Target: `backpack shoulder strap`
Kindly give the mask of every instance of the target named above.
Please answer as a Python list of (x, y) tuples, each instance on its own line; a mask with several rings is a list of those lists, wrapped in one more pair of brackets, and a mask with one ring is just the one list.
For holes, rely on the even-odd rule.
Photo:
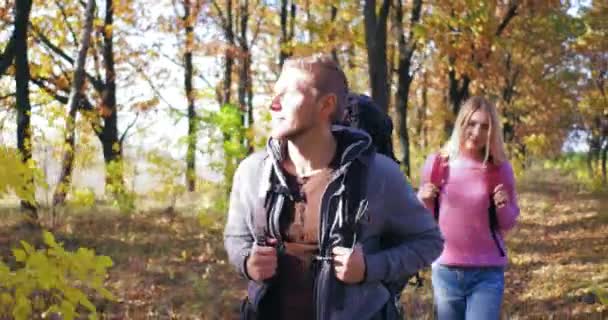
[[(430, 181), (433, 184), (439, 189), (444, 185), (447, 177), (447, 173), (449, 169), (448, 164), (448, 158), (443, 156), (438, 152), (433, 161), (431, 170)], [(433, 212), (436, 222), (439, 218), (439, 194), (434, 200), (434, 205)]]
[(279, 230), (276, 229), (272, 226), (278, 226), (278, 221), (284, 202), (288, 199), (293, 199), (293, 196), (288, 188), (283, 186), (279, 181), (273, 162), (267, 154), (262, 162), (260, 176), (260, 183), (257, 197), (253, 214), (253, 220), (252, 224), (255, 241), (260, 246), (267, 246), (267, 238), (273, 238), (277, 240), (276, 246), (280, 254), (284, 248), (284, 244)]
[(351, 165), (348, 170), (345, 182), (346, 185), (345, 190), (346, 195), (345, 214), (345, 225), (349, 230), (345, 230), (344, 238), (344, 242), (346, 246), (354, 244), (357, 240), (360, 226), (359, 222), (367, 208), (367, 199), (366, 195), (367, 191), (367, 179), (369, 166), (373, 159), (374, 155), (372, 153), (367, 160), (356, 159)]
[(489, 200), (488, 216), (489, 218), (489, 226), (490, 232), (495, 243), (499, 251), (500, 255), (504, 257), (505, 253), (498, 239), (497, 233), (498, 231), (498, 224), (497, 209), (493, 197), (495, 188), (498, 184), (496, 180), (497, 172), (498, 168), (493, 167), (488, 170), (486, 177), (486, 181), (488, 190)]
[(431, 170), (430, 181), (433, 184), (438, 187), (441, 187), (445, 182), (448, 165), (448, 158), (438, 153), (434, 157)]
[(262, 161), (260, 166), (261, 177), (257, 196), (253, 214), (253, 224), (254, 239), (258, 245), (265, 245), (266, 239), (269, 233), (268, 228), (268, 216), (269, 194), (272, 189), (272, 162), (267, 154)]

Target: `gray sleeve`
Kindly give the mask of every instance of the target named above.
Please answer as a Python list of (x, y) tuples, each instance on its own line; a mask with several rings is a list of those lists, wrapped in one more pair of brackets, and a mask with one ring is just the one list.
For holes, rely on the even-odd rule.
[(251, 203), (247, 200), (246, 189), (247, 189), (245, 176), (248, 170), (245, 161), (240, 164), (235, 173), (230, 196), (229, 208), (226, 225), (224, 231), (224, 244), (228, 257), (230, 263), (244, 276), (248, 278), (245, 268), (245, 262), (254, 242), (254, 238), (248, 225), (247, 221), (252, 215), (253, 208)]
[(394, 281), (415, 273), (419, 270), (431, 264), (441, 253), (443, 249), (443, 238), (433, 217), (420, 202), (412, 188), (396, 165), (391, 165), (385, 170), (384, 195), (383, 215), (385, 214), (383, 233), (387, 234), (397, 243), (392, 247), (366, 256), (366, 281)]

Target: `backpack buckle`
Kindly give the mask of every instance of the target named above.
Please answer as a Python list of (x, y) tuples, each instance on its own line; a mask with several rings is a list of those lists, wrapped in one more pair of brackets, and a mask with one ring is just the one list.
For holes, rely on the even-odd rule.
[(313, 260), (318, 261), (333, 261), (333, 257), (331, 256), (315, 255), (313, 255)]

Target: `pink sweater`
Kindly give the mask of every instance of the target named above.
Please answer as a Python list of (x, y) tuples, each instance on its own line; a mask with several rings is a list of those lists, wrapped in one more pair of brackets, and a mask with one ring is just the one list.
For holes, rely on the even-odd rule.
[[(444, 249), (437, 261), (443, 265), (458, 266), (503, 266), (507, 264), (506, 250), (503, 239), (507, 231), (514, 227), (520, 211), (517, 202), (513, 170), (510, 164), (506, 161), (498, 166), (490, 165), (488, 169), (484, 168), (481, 162), (465, 157), (460, 157), (450, 161), (439, 195), (439, 225), (445, 240)], [(501, 246), (505, 251), (505, 257), (501, 256), (499, 249), (493, 239), (490, 231), (488, 210), (490, 203), (490, 185), (495, 186), (502, 183), (509, 196), (508, 204), (497, 209), (498, 227), (497, 236)], [(427, 158), (422, 170), (421, 181), (421, 186), (425, 183), (430, 182), (433, 163), (437, 155), (433, 154)], [(433, 203), (424, 205), (433, 213)]]

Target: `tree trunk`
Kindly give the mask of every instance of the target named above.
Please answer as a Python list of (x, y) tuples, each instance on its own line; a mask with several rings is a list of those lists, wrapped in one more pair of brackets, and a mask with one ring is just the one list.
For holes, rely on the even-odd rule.
[[(601, 146), (603, 146), (601, 156), (602, 160), (601, 164), (602, 172), (603, 184), (606, 185), (608, 184), (608, 179), (606, 169), (606, 165), (608, 154), (608, 114), (603, 114), (605, 115), (600, 116), (599, 125), (599, 133), (601, 137)], [(604, 102), (606, 102), (606, 97), (603, 84), (599, 89), (604, 99)]]
[(601, 148), (601, 140), (599, 136), (590, 133), (588, 140), (589, 147), (588, 154), (588, 168), (590, 176), (595, 176), (595, 161), (599, 161)]
[(511, 53), (507, 53), (505, 61), (506, 70), (505, 79), (505, 86), (502, 91), (502, 97), (504, 104), (504, 108), (503, 113), (506, 120), (503, 126), (503, 135), (506, 143), (511, 143), (515, 141), (515, 125), (519, 122), (518, 115), (513, 111), (511, 109), (513, 99), (516, 93), (515, 87), (519, 77), (520, 69), (518, 66), (513, 66)]
[(69, 115), (66, 121), (65, 151), (63, 155), (62, 164), (59, 181), (53, 197), (53, 205), (56, 206), (64, 203), (67, 194), (67, 190), (71, 182), (71, 177), (73, 169), (74, 154), (75, 124), (78, 105), (82, 97), (82, 91), (85, 79), (85, 70), (84, 70), (90, 39), (94, 16), (95, 6), (95, 0), (88, 0), (86, 8), (85, 19), (85, 23), (81, 35), (80, 47), (78, 53), (68, 104)]
[(235, 45), (235, 40), (233, 28), (232, 5), (232, 0), (226, 0), (226, 18), (224, 26), (224, 33), (226, 40), (228, 48), (225, 52), (224, 78), (223, 81), (223, 91), (221, 105), (229, 104), (231, 100), (232, 73), (234, 62), (234, 57), (233, 53)]
[(398, 68), (398, 80), (397, 91), (395, 97), (395, 105), (398, 116), (398, 130), (399, 142), (402, 153), (400, 161), (405, 168), (407, 176), (410, 176), (410, 166), (409, 135), (407, 125), (407, 119), (409, 96), (409, 92), (413, 77), (410, 73), (411, 65), (413, 54), (416, 48), (415, 42), (412, 42), (413, 34), (413, 27), (419, 22), (422, 4), (422, 0), (415, 0), (412, 7), (408, 40), (405, 37), (405, 33), (403, 29), (403, 6), (401, 0), (396, 1), (395, 23), (398, 27), (398, 49), (399, 53)]
[[(449, 81), (449, 103), (450, 103), (453, 115), (457, 115), (463, 102), (469, 97), (469, 85), (471, 80), (468, 75), (462, 75), (460, 79), (457, 77), (454, 66), (455, 58), (450, 57), (450, 69), (448, 73)], [(448, 121), (445, 126), (446, 134), (449, 138), (453, 129), (453, 125), (452, 121)]]
[(453, 66), (452, 67), (448, 74), (449, 78), (449, 96), (453, 114), (457, 115), (463, 102), (470, 96), (469, 89), (470, 79), (468, 75), (462, 75), (460, 79), (457, 78), (455, 70)]
[(428, 139), (426, 131), (426, 127), (425, 123), (426, 119), (426, 114), (428, 106), (428, 72), (424, 71), (422, 75), (422, 81), (421, 102), (418, 108), (417, 113), (418, 114), (417, 121), (417, 135), (420, 142), (420, 147), (425, 148), (428, 144)]
[(376, 15), (376, 0), (365, 0), (364, 7), (365, 35), (368, 63), (368, 67), (370, 86), (373, 100), (377, 103), (380, 108), (386, 112), (388, 111), (389, 97), (388, 77), (387, 66), (387, 24), (390, 0), (384, 0), (380, 12)]
[[(252, 110), (250, 110), (251, 104), (248, 100), (249, 96), (249, 88), (251, 87), (250, 72), (251, 53), (250, 53), (247, 36), (249, 16), (249, 4), (248, 0), (241, 0), (240, 10), (240, 33), (239, 40), (240, 52), (239, 56), (241, 61), (239, 72), (238, 97), (241, 112), (242, 110), (241, 124), (245, 130), (251, 128)], [(244, 134), (241, 138), (242, 145), (246, 147), (249, 155), (253, 150), (253, 146), (251, 140), (250, 142)]]
[[(251, 69), (249, 72), (248, 79), (249, 79), (247, 87), (247, 108), (248, 124), (249, 128), (253, 129), (254, 124), (253, 109), (253, 87), (251, 77)], [(254, 142), (256, 141), (249, 141), (248, 148), (249, 146), (248, 153), (249, 154), (250, 154), (254, 152)], [(249, 70), (251, 67), (251, 54), (249, 54), (248, 60)]]
[(303, 6), (305, 11), (306, 21), (306, 35), (308, 44), (312, 44), (316, 42), (317, 41), (315, 38), (316, 33), (311, 30), (311, 26), (313, 25), (313, 18), (311, 12), (311, 7), (310, 0), (305, 0), (305, 2)]
[(603, 147), (601, 151), (601, 163), (602, 181), (605, 186), (608, 183), (607, 174), (607, 169), (606, 167), (608, 155), (608, 137), (606, 137), (602, 140), (604, 140)]
[(587, 168), (589, 176), (592, 176), (593, 174), (593, 156), (592, 151), (590, 148), (587, 153), (587, 158), (586, 156), (587, 164)]
[[(24, 0), (16, 2), (16, 13), (14, 35), (14, 49), (7, 48), (14, 51), (15, 70), (17, 117), (17, 144), (23, 163), (27, 163), (32, 159), (31, 120), (31, 108), (29, 96), (29, 88), (30, 74), (28, 58), (28, 25), (32, 4), (32, 0)], [(31, 218), (37, 219), (37, 211), (36, 204), (23, 200), (20, 206), (27, 211)], [(27, 182), (33, 184), (33, 181)]]
[[(116, 91), (116, 79), (113, 46), (113, 11), (112, 0), (106, 0), (103, 36), (103, 65), (105, 72), (105, 85), (102, 96), (102, 115), (104, 122), (100, 135), (106, 168), (118, 161), (121, 161), (122, 149), (121, 141), (119, 140), (117, 120)], [(121, 167), (119, 166), (114, 170), (106, 170), (106, 186), (110, 186), (115, 191), (121, 192), (123, 185), (123, 175)]]
[(294, 1), (292, 0), (290, 5), (288, 0), (281, 0), (280, 22), (281, 26), (281, 35), (279, 43), (280, 47), (279, 56), (279, 65), (281, 69), (283, 67), (284, 61), (292, 55), (292, 50), (288, 47), (290, 42), (293, 38), (295, 33), (295, 25), (296, 5)]
[(337, 17), (338, 9), (336, 5), (332, 5), (331, 8), (331, 18), (330, 18), (332, 22), (332, 31), (330, 35), (330, 39), (332, 43), (332, 47), (331, 54), (335, 62), (339, 64), (339, 60), (336, 47), (335, 47), (336, 29), (335, 31), (336, 25), (336, 21)]
[[(231, 103), (232, 93), (232, 76), (234, 65), (236, 43), (233, 19), (233, 0), (226, 0), (226, 6), (225, 15), (222, 19), (222, 27), (227, 46), (227, 48), (224, 54), (224, 75), (222, 87), (222, 95), (220, 103), (220, 109)], [(224, 151), (224, 159), (223, 176), (227, 194), (231, 187), (233, 168), (234, 167), (233, 160), (226, 156)], [(222, 136), (224, 143), (229, 142), (232, 138), (228, 132), (222, 132)]]
[[(386, 85), (389, 91), (387, 96), (388, 100), (388, 104), (395, 103), (394, 99), (391, 102), (391, 88), (393, 88), (393, 81), (396, 74), (398, 78), (398, 74), (397, 67), (399, 63), (397, 60), (399, 59), (398, 50), (399, 52), (399, 45), (398, 41), (392, 41), (389, 43), (387, 43), (387, 78)], [(398, 40), (399, 36), (397, 33), (396, 37)], [(386, 111), (388, 113), (388, 107)]]
[(184, 7), (185, 13), (182, 20), (185, 25), (185, 35), (186, 39), (185, 44), (184, 58), (185, 68), (185, 76), (184, 80), (185, 90), (188, 106), (188, 142), (186, 160), (187, 167), (186, 172), (186, 176), (187, 188), (189, 192), (195, 191), (196, 183), (196, 163), (197, 127), (197, 117), (195, 109), (195, 102), (193, 88), (193, 68), (192, 53), (194, 37), (193, 30), (193, 17), (191, 17), (191, 4), (190, 0), (184, 0)]

